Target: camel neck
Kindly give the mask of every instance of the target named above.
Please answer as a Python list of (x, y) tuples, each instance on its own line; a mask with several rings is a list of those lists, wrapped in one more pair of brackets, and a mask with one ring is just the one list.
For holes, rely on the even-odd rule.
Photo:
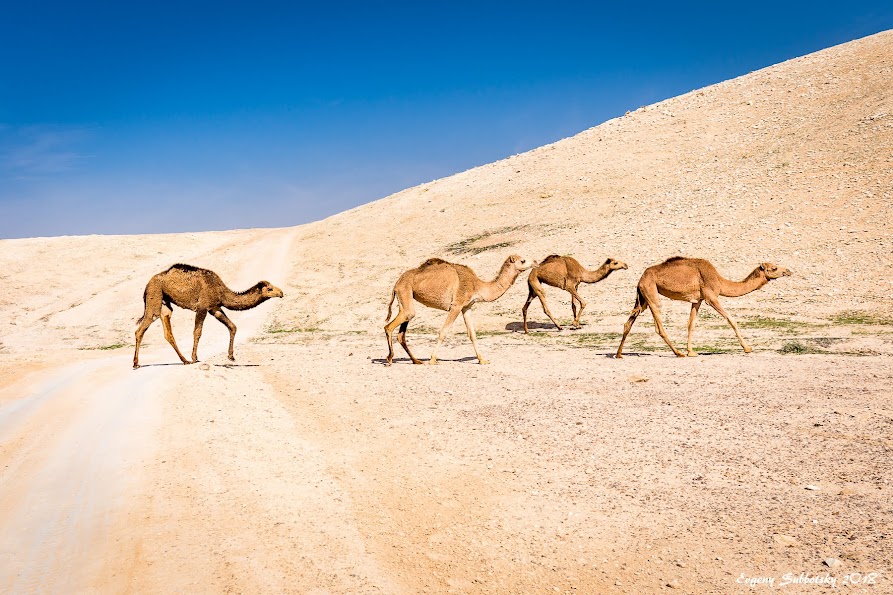
[(595, 283), (601, 281), (611, 273), (611, 271), (606, 264), (604, 264), (594, 271), (584, 270), (581, 280), (586, 283)]
[(483, 283), (480, 293), (482, 300), (487, 302), (494, 301), (503, 295), (511, 286), (520, 273), (507, 262), (503, 265), (497, 277), (492, 281)]
[(262, 295), (260, 287), (255, 286), (245, 291), (237, 293), (227, 288), (221, 304), (226, 308), (232, 310), (244, 310), (252, 308), (263, 302), (266, 298)]
[(768, 279), (760, 268), (758, 267), (743, 280), (739, 282), (728, 280), (723, 278), (720, 290), (720, 296), (737, 297), (745, 295), (762, 287), (768, 282)]

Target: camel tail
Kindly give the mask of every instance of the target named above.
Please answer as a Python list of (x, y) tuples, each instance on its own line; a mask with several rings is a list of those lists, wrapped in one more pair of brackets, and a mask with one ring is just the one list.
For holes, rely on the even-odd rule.
[(637, 287), (637, 292), (636, 301), (634, 307), (633, 312), (639, 312), (644, 311), (647, 305), (645, 298), (640, 288)]
[(140, 325), (143, 321), (145, 317), (146, 311), (146, 306), (148, 286), (144, 289), (143, 299), (144, 303), (144, 309), (143, 313), (135, 323), (136, 325)]
[(389, 322), (391, 318), (392, 308), (393, 303), (395, 298), (396, 298), (396, 291), (394, 290), (393, 289), (390, 301), (388, 305), (388, 309), (386, 318), (385, 323)]

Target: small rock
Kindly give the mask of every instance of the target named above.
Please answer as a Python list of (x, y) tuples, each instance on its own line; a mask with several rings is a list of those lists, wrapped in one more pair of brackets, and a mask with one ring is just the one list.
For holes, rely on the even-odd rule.
[(856, 490), (850, 487), (845, 487), (840, 490), (838, 494), (841, 495), (852, 495), (856, 493)]
[(686, 568), (687, 566), (685, 562), (678, 560), (676, 562), (676, 566), (682, 568)]
[(821, 489), (819, 486), (813, 485), (809, 485), (805, 486), (805, 488), (806, 490), (817, 491)]
[(202, 363), (199, 367), (200, 370), (205, 370), (205, 371), (210, 369), (210, 365), (206, 363)]
[(824, 560), (823, 559), (823, 564), (830, 568), (835, 568), (841, 565), (841, 561), (839, 559), (835, 558), (828, 558)]
[(673, 589), (678, 589), (681, 587), (681, 583), (677, 580), (671, 580), (665, 585)]
[(646, 382), (650, 379), (644, 376), (635, 374), (630, 376), (629, 376), (628, 380), (631, 382), (636, 383)]
[(778, 544), (785, 547), (793, 547), (798, 543), (796, 538), (787, 535), (781, 534), (773, 534), (773, 540)]

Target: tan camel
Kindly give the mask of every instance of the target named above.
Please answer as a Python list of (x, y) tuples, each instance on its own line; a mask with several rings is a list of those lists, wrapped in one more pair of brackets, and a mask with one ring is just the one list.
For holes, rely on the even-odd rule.
[(732, 327), (745, 353), (749, 353), (753, 350), (743, 339), (736, 324), (725, 311), (719, 301), (720, 296), (739, 297), (761, 288), (771, 280), (792, 274), (790, 270), (770, 263), (762, 263), (742, 281), (737, 282), (724, 279), (708, 260), (680, 257), (676, 256), (645, 270), (638, 284), (636, 301), (625, 328), (616, 356), (621, 359), (623, 344), (638, 315), (647, 307), (651, 310), (657, 332), (678, 357), (686, 357), (670, 341), (662, 324), (659, 305), (659, 294), (674, 300), (692, 303), (688, 325), (687, 356), (698, 356), (691, 346), (693, 328), (701, 304), (704, 300), (719, 313)]
[(520, 273), (530, 267), (525, 265), (527, 261), (515, 254), (505, 260), (496, 278), (489, 282), (482, 281), (468, 266), (450, 263), (438, 258), (429, 259), (417, 268), (409, 270), (402, 274), (394, 286), (386, 320), (390, 319), (393, 302), (396, 296), (399, 305), (398, 314), (384, 327), (389, 349), (386, 365), (391, 365), (393, 358), (393, 330), (399, 326), (398, 340), (414, 364), (423, 363), (412, 355), (407, 345), (405, 336), (409, 321), (415, 316), (413, 299), (429, 307), (447, 311), (448, 315), (439, 335), (430, 359), (431, 364), (437, 364), (436, 354), (448, 330), (461, 312), (463, 316), (468, 334), (480, 365), (489, 363), (479, 352), (476, 341), (476, 335), (469, 311), (475, 303), (481, 301), (492, 302), (502, 296), (516, 280)]
[[(598, 269), (591, 271), (587, 270), (575, 259), (569, 256), (550, 255), (533, 268), (528, 277), (528, 283), (529, 295), (522, 309), (524, 332), (528, 334), (527, 319), (527, 309), (534, 298), (538, 297), (546, 314), (559, 330), (563, 329), (551, 314), (546, 304), (545, 296), (541, 283), (568, 291), (572, 298), (571, 305), (574, 318), (572, 328), (580, 329), (580, 319), (586, 304), (576, 291), (581, 283), (595, 283), (601, 281), (614, 271), (628, 268), (627, 264), (612, 258), (607, 259)], [(579, 310), (576, 308), (579, 301)]]
[[(283, 297), (283, 292), (266, 281), (261, 281), (246, 291), (236, 293), (229, 289), (215, 272), (185, 264), (176, 264), (151, 278), (144, 292), (144, 314), (137, 322), (135, 353), (133, 363), (134, 370), (139, 368), (138, 355), (143, 335), (155, 319), (161, 317), (165, 337), (184, 364), (197, 363), (197, 348), (205, 317), (209, 312), (229, 329), (230, 336), (228, 358), (234, 362), (233, 347), (236, 327), (221, 309), (240, 310), (250, 309), (273, 297)], [(171, 328), (172, 303), (182, 308), (196, 312), (192, 361), (188, 361), (178, 349)]]

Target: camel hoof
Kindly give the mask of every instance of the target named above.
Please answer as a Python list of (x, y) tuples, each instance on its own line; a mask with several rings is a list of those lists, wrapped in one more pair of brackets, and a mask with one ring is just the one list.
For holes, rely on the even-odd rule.
[(135, 370), (140, 368), (140, 365), (138, 364), (134, 364), (133, 367), (134, 371)]
[(438, 363), (437, 359), (432, 357), (428, 362), (428, 365), (437, 365)]
[(752, 353), (753, 349), (750, 347), (745, 347), (744, 350), (745, 353)]
[(616, 354), (614, 358), (617, 359), (623, 359), (623, 357), (620, 353)]
[(699, 353), (693, 351), (689, 351), (686, 355), (688, 357), (698, 357), (699, 355)]
[(384, 365), (386, 366), (384, 367), (389, 367), (393, 364), (392, 363), (391, 361), (386, 361)]
[(228, 356), (228, 360), (234, 362), (235, 360), (234, 356)]
[(683, 353), (679, 352), (678, 351), (675, 355), (680, 358), (683, 358), (687, 356)]
[(490, 361), (485, 359), (479, 359), (479, 364), (482, 365), (486, 365), (490, 363)]
[(419, 360), (413, 360), (413, 362), (411, 362), (415, 365), (424, 365), (424, 362), (423, 362)]

